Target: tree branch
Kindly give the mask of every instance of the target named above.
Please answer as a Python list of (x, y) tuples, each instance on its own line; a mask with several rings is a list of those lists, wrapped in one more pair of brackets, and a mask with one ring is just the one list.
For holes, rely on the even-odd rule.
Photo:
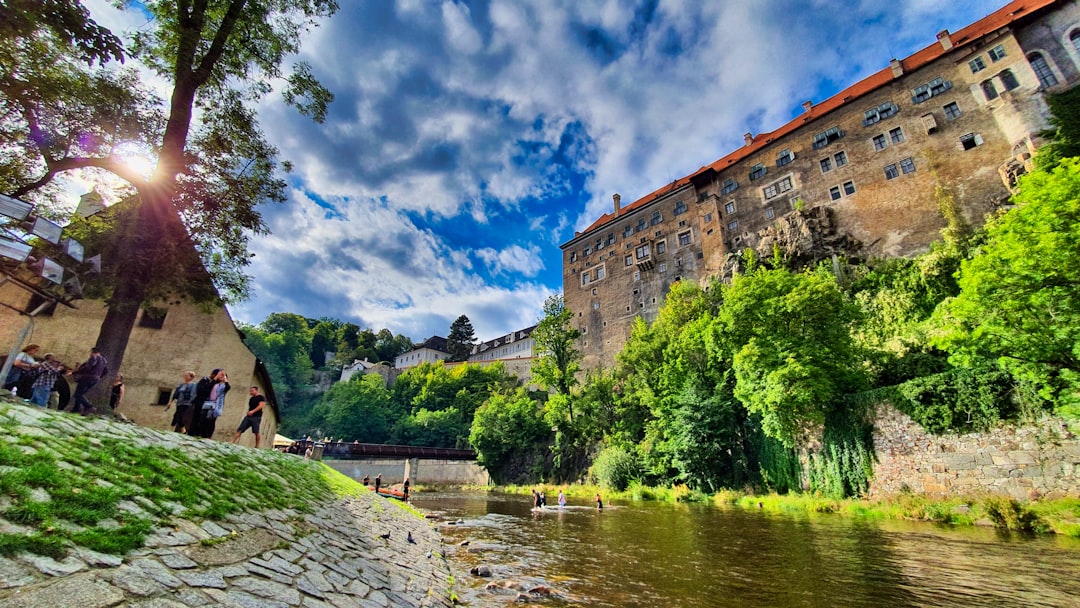
[(112, 157), (99, 158), (91, 157), (69, 157), (57, 160), (44, 159), (48, 170), (42, 177), (35, 181), (20, 187), (11, 193), (12, 197), (19, 198), (50, 183), (57, 174), (66, 171), (88, 168), (99, 168), (110, 172), (128, 182), (137, 189), (145, 187), (147, 180), (120, 160)]
[[(200, 86), (208, 80), (215, 66), (222, 55), (229, 38), (232, 34), (235, 27), (246, 4), (246, 0), (232, 0), (225, 16), (220, 24), (209, 49), (200, 62), (195, 72), (196, 87)], [(203, 11), (205, 11), (205, 2), (201, 2)]]

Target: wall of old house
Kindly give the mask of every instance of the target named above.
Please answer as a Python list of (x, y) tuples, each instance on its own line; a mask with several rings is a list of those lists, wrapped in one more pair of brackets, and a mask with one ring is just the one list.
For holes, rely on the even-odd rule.
[[(201, 378), (215, 368), (224, 368), (229, 374), (231, 389), (227, 395), (223, 415), (217, 424), (214, 439), (229, 440), (247, 411), (248, 387), (255, 385), (265, 391), (265, 384), (256, 371), (256, 358), (243, 343), (226, 308), (216, 307), (208, 313), (199, 306), (183, 302), (161, 304), (167, 312), (160, 328), (142, 327), (143, 311), (133, 328), (122, 369), (110, 368), (110, 378), (118, 371), (124, 375), (125, 394), (118, 411), (140, 425), (161, 429), (169, 429), (173, 410), (165, 411), (164, 392), (169, 394), (182, 380), (183, 371), (192, 370)], [(42, 353), (53, 353), (63, 363), (72, 366), (86, 359), (96, 339), (107, 309), (101, 301), (78, 301), (75, 309), (58, 306), (52, 314), (36, 317), (27, 342), (42, 345)], [(6, 307), (0, 307), (0, 343), (7, 352), (27, 322), (28, 318)], [(270, 447), (279, 423), (273, 409), (268, 407), (262, 421), (263, 447)], [(10, 285), (0, 286), (0, 301), (22, 308), (26, 305), (26, 293)], [(240, 442), (245, 445), (254, 446), (254, 437), (248, 431)]]

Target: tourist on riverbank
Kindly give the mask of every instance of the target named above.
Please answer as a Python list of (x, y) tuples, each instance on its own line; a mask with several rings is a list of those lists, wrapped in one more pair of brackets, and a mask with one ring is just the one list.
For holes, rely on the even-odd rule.
[[(17, 354), (13, 361), (8, 375), (3, 384), (4, 389), (12, 390), (19, 386), (24, 376), (29, 373), (37, 367), (38, 363), (35, 358), (40, 349), (40, 345), (34, 344), (30, 344)], [(23, 398), (31, 396), (27, 394)]]
[[(215, 369), (210, 378), (202, 378), (197, 386), (196, 398), (189, 435), (205, 438), (211, 438), (216, 429), (216, 423), (223, 411), (225, 395), (231, 387), (228, 381), (227, 373), (222, 369)], [(203, 399), (202, 395), (206, 388), (204, 381), (209, 381), (210, 385), (207, 396)]]
[(243, 420), (234, 435), (232, 442), (236, 443), (246, 429), (251, 429), (255, 438), (255, 448), (259, 448), (261, 434), (260, 433), (262, 417), (262, 413), (266, 403), (265, 397), (260, 394), (257, 386), (251, 386), (249, 390), (249, 403), (248, 410)]
[(362, 481), (364, 487), (370, 487), (370, 479), (369, 475), (365, 474)]
[(381, 479), (381, 474), (378, 474), (375, 479), (374, 482), (375, 492), (377, 495), (380, 489), (382, 480)]
[(196, 374), (192, 371), (188, 371), (183, 374), (183, 382), (176, 387), (169, 402), (164, 410), (168, 411), (175, 403), (176, 408), (171, 422), (174, 432), (184, 433), (191, 416), (190, 411), (195, 397), (197, 384), (195, 382)]
[(73, 373), (73, 378), (76, 382), (76, 389), (73, 398), (72, 410), (84, 415), (88, 415), (93, 412), (93, 407), (86, 398), (86, 394), (91, 390), (107, 375), (109, 370), (106, 358), (100, 352), (96, 346), (91, 348), (90, 356), (86, 361), (78, 365)]
[(30, 402), (41, 407), (48, 407), (50, 395), (57, 380), (63, 372), (64, 366), (58, 361), (57, 361), (52, 353), (47, 353), (42, 362), (39, 363), (37, 369), (37, 375), (32, 384)]
[(409, 497), (410, 484), (408, 476), (403, 481), (403, 496), (405, 501), (408, 501)]
[(114, 411), (118, 408), (122, 401), (124, 393), (124, 380), (122, 374), (118, 373), (114, 379), (114, 382), (111, 389), (110, 398), (110, 409)]
[(564, 508), (566, 504), (566, 500), (564, 492), (561, 489), (559, 492), (557, 501), (560, 509)]

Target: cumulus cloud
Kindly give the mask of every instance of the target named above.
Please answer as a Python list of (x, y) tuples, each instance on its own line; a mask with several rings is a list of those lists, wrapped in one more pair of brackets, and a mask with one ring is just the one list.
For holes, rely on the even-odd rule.
[(515, 273), (530, 277), (534, 277), (544, 267), (539, 247), (535, 245), (529, 245), (526, 249), (518, 245), (513, 245), (500, 251), (490, 248), (484, 248), (477, 250), (476, 254), (482, 260), (497, 274), (508, 274)]

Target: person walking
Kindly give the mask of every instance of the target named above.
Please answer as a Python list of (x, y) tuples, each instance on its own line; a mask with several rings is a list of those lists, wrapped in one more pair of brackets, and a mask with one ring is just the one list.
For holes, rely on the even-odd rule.
[[(218, 369), (214, 371), (209, 392), (204, 401), (196, 401), (193, 414), (193, 427), (188, 434), (208, 439), (212, 437), (216, 429), (216, 422), (223, 412), (225, 396), (231, 387), (228, 381), (227, 373), (222, 369)], [(203, 387), (203, 381), (200, 379), (200, 386), (197, 386), (197, 400), (200, 396), (199, 392)]]
[(200, 437), (204, 418), (202, 409), (209, 397), (215, 383), (215, 380), (221, 370), (216, 368), (211, 371), (209, 375), (205, 376), (198, 381), (189, 414), (189, 418), (185, 420), (186, 431), (189, 436)]
[(63, 365), (57, 361), (52, 353), (47, 353), (44, 357), (43, 361), (37, 366), (37, 375), (32, 385), (31, 402), (41, 407), (48, 407), (50, 395), (57, 380), (63, 372)]
[(86, 398), (86, 394), (91, 390), (107, 375), (109, 370), (106, 358), (101, 353), (97, 346), (91, 348), (90, 356), (86, 361), (78, 365), (73, 374), (73, 378), (76, 382), (76, 388), (73, 398), (73, 410), (83, 415), (88, 415), (93, 412), (93, 407)]
[(234, 435), (231, 443), (237, 443), (244, 431), (250, 428), (254, 434), (255, 440), (255, 448), (258, 448), (260, 444), (260, 433), (262, 417), (262, 413), (266, 403), (265, 397), (260, 394), (257, 386), (251, 386), (249, 389), (249, 403), (248, 410), (245, 416)]
[(175, 432), (184, 433), (186, 430), (186, 426), (190, 418), (190, 411), (195, 397), (197, 385), (195, 382), (196, 374), (192, 371), (188, 371), (183, 374), (183, 382), (176, 387), (170, 400), (165, 409), (167, 412), (175, 403), (175, 409), (171, 424)]
[[(36, 344), (30, 344), (17, 354), (13, 362), (7, 377), (4, 381), (3, 388), (9, 390), (15, 390), (22, 382), (24, 376), (32, 372), (38, 365), (35, 356), (40, 350), (40, 346)], [(27, 393), (24, 398), (31, 397)]]

